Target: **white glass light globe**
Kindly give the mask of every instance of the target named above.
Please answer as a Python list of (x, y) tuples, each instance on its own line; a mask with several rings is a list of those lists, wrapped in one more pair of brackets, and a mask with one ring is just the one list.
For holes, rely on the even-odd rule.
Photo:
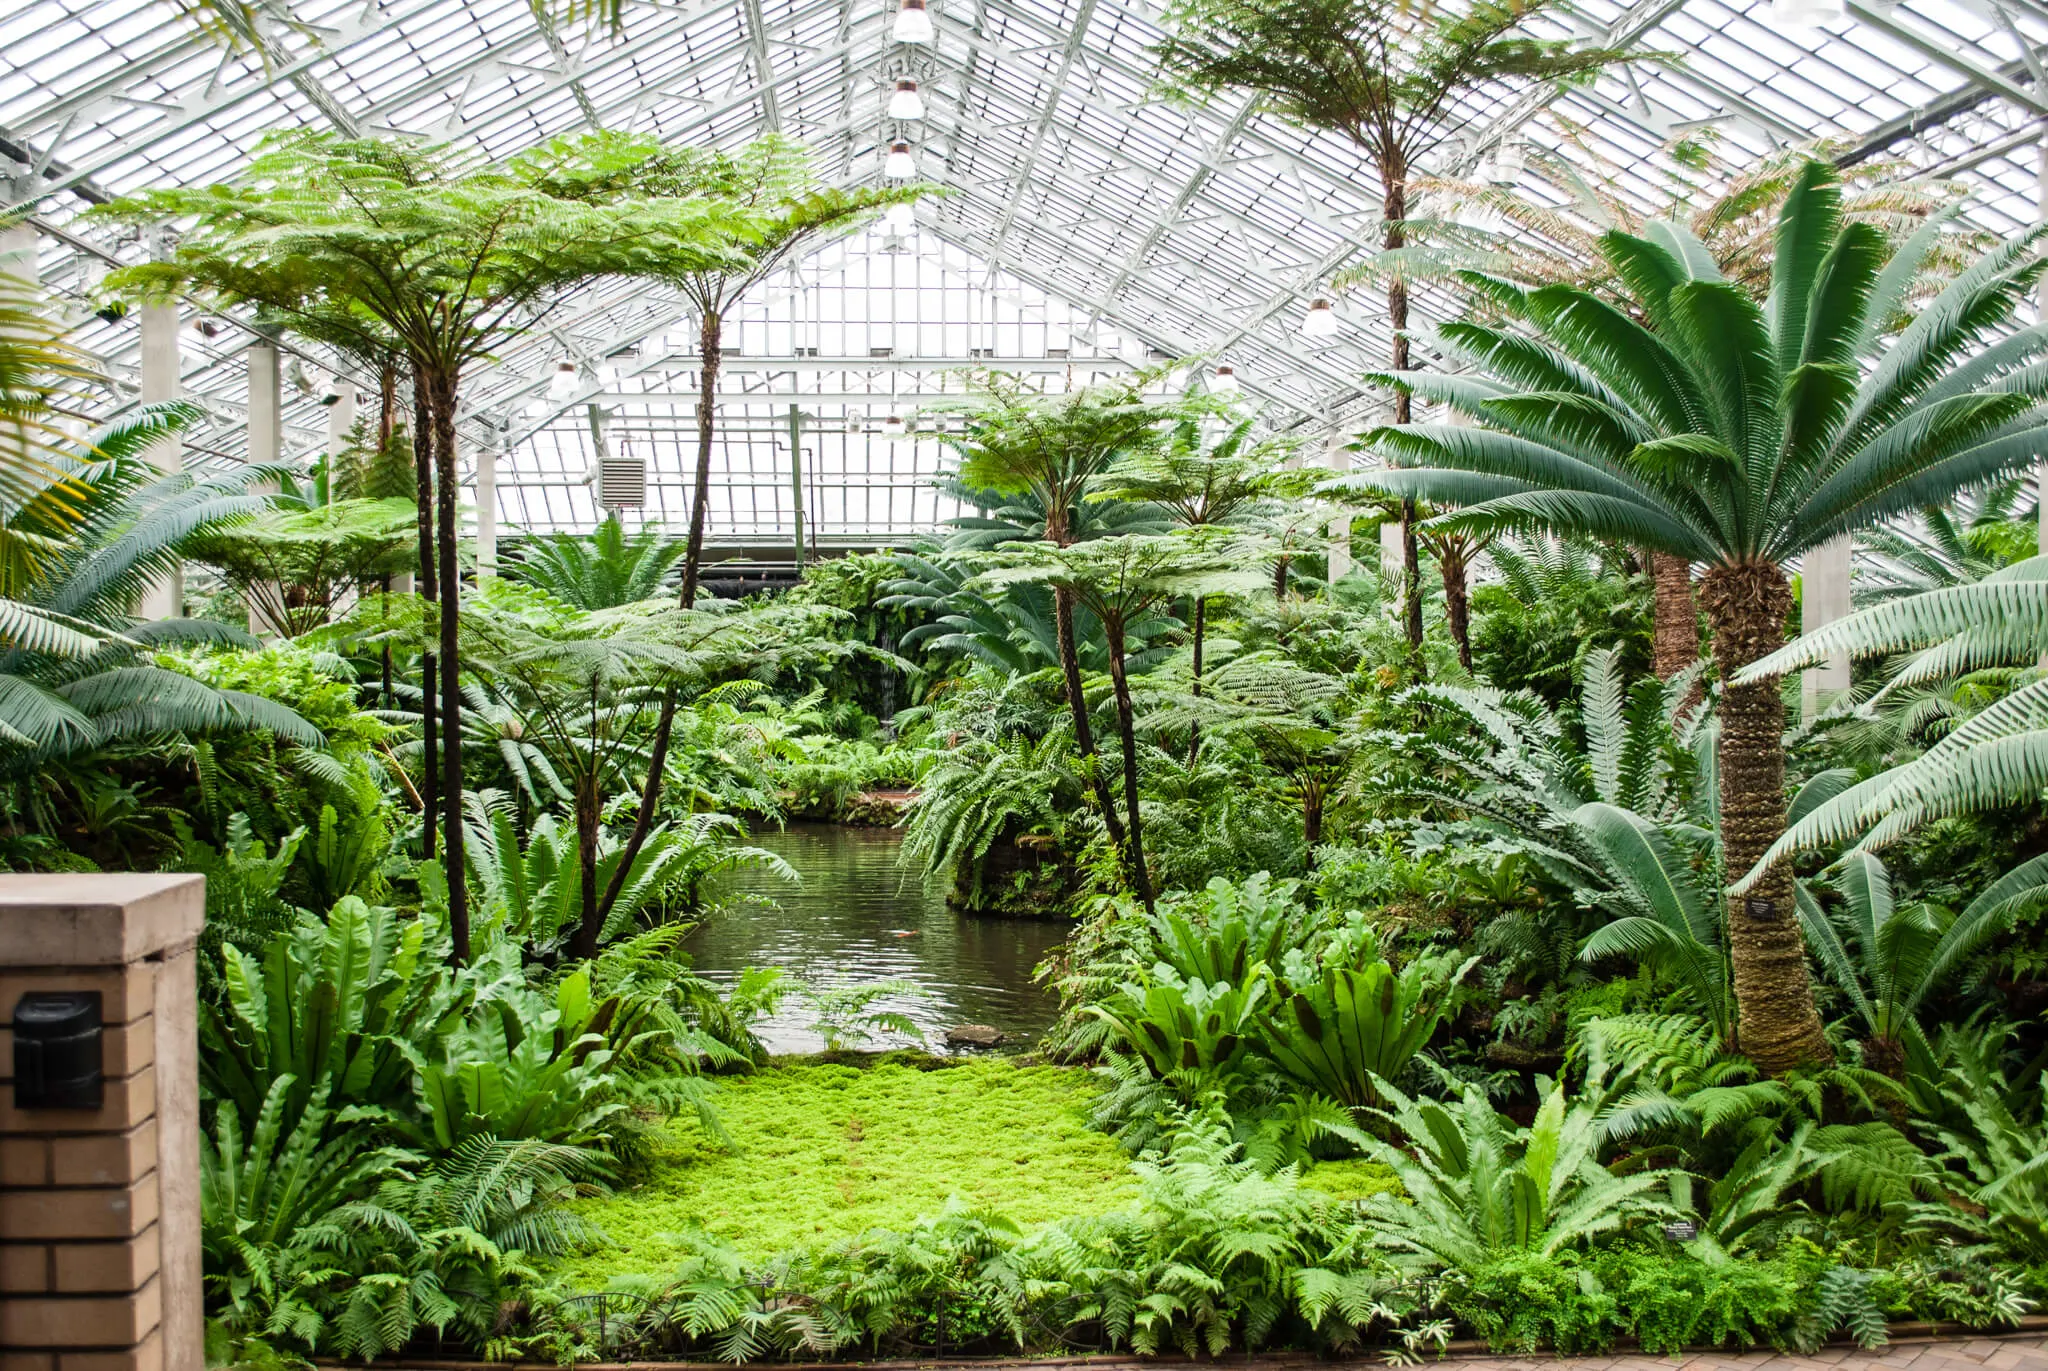
[(914, 232), (916, 225), (913, 206), (905, 201), (890, 205), (886, 210), (883, 219), (885, 229), (890, 233), (900, 236)]
[(1799, 30), (1809, 30), (1818, 26), (1843, 20), (1846, 16), (1845, 0), (1773, 0), (1770, 10), (1771, 21), (1775, 26)]
[(547, 387), (547, 397), (551, 400), (560, 401), (570, 399), (580, 387), (576, 365), (571, 362), (565, 361), (559, 363)]
[(907, 44), (928, 44), (934, 39), (934, 28), (924, 0), (903, 0), (892, 27), (892, 37), (895, 42)]
[(1340, 327), (1329, 299), (1319, 297), (1312, 302), (1302, 322), (1300, 334), (1305, 339), (1329, 339), (1338, 336)]
[(883, 176), (893, 180), (912, 180), (918, 173), (909, 143), (899, 141), (891, 145), (883, 166)]
[(1527, 167), (1527, 146), (1517, 139), (1507, 139), (1502, 142), (1494, 154), (1491, 180), (1496, 184), (1510, 185), (1519, 181)]
[(888, 118), (899, 121), (919, 121), (925, 117), (926, 110), (925, 103), (914, 80), (904, 79), (896, 82), (895, 90), (889, 101), (886, 112)]
[(1239, 392), (1240, 384), (1232, 367), (1226, 365), (1217, 367), (1211, 380), (1210, 387), (1213, 392), (1224, 394), (1234, 394)]

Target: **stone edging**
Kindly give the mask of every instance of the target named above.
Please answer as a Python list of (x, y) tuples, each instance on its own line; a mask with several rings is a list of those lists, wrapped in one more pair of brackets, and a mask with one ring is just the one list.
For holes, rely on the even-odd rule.
[[(763, 1363), (782, 1371), (926, 1371), (954, 1367), (1010, 1371), (1120, 1371), (1167, 1366), (1242, 1366), (1257, 1371), (1288, 1371), (1292, 1368), (1357, 1366), (1384, 1367), (1376, 1354), (1327, 1359), (1307, 1352), (1197, 1359), (1178, 1356), (1141, 1357), (1129, 1354), (1104, 1353), (1053, 1357), (975, 1357)], [(2048, 1336), (2048, 1315), (2023, 1317), (2015, 1326), (1988, 1330), (1951, 1323), (1893, 1323), (1887, 1347), (1923, 1345), (1943, 1342), (2020, 1340)], [(460, 1359), (400, 1359), (389, 1363), (394, 1371), (560, 1371), (552, 1362), (497, 1363)], [(677, 1361), (579, 1363), (573, 1371), (736, 1371), (732, 1364)], [(1532, 1357), (1567, 1362), (1575, 1359), (1548, 1353), (1504, 1353), (1492, 1351), (1483, 1342), (1468, 1339), (1451, 1342), (1440, 1357), (1424, 1357), (1424, 1362)], [(1623, 1338), (1601, 1356), (1640, 1351), (1639, 1343)], [(1696, 1347), (1676, 1355), (1730, 1353), (1729, 1347)], [(315, 1366), (340, 1368), (348, 1363), (315, 1358)], [(1853, 1346), (1850, 1339), (1835, 1338), (1828, 1346)]]

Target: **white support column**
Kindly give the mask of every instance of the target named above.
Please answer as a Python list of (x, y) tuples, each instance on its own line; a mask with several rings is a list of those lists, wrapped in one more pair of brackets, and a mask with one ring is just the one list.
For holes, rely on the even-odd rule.
[(0, 272), (34, 284), (39, 281), (38, 250), (38, 235), (32, 224), (25, 221), (0, 229)]
[[(145, 404), (164, 403), (181, 398), (180, 314), (177, 304), (168, 302), (142, 303), (137, 310), (140, 341), (140, 398)], [(144, 622), (184, 616), (184, 572), (179, 566), (144, 588), (137, 613)], [(182, 442), (174, 433), (157, 441), (148, 450), (147, 459), (158, 472), (168, 476), (182, 472)]]
[(353, 382), (343, 380), (335, 382), (335, 392), (338, 398), (327, 408), (324, 449), (328, 459), (329, 482), (331, 493), (335, 460), (347, 450), (357, 414), (357, 388)]
[[(1845, 616), (1851, 611), (1851, 538), (1843, 534), (1806, 552), (1802, 562), (1801, 634), (1811, 633), (1828, 623)], [(1850, 662), (1846, 653), (1831, 653), (1825, 665), (1804, 671), (1802, 681), (1802, 710), (1804, 719), (1811, 720), (1851, 686)]]
[[(273, 343), (259, 340), (248, 346), (245, 355), (248, 386), (246, 460), (250, 465), (275, 465), (282, 457), (281, 378), (279, 351)], [(261, 637), (274, 638), (282, 635), (286, 626), (272, 623), (252, 605), (249, 610), (249, 631)], [(274, 481), (262, 481), (253, 490), (274, 493), (277, 487)]]
[[(1328, 557), (1328, 580), (1333, 585), (1352, 571), (1351, 542), (1354, 518), (1349, 510), (1342, 510), (1332, 519), (1330, 527), (1331, 542)], [(1340, 426), (1333, 420), (1325, 445), (1325, 466), (1334, 473), (1349, 472), (1352, 464), (1347, 437)]]
[(488, 579), (496, 576), (497, 510), (496, 480), (499, 447), (510, 431), (501, 429), (499, 436), (477, 447), (475, 474), (475, 533), (477, 580), (479, 587)]
[(1399, 587), (1405, 574), (1405, 553), (1399, 516), (1394, 513), (1379, 525), (1380, 569), (1382, 580), (1388, 585), (1396, 588), (1395, 599), (1397, 614), (1399, 603)]

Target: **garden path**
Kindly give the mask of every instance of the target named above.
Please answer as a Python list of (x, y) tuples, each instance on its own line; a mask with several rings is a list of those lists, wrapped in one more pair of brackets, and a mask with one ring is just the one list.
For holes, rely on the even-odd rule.
[(1640, 1353), (1584, 1358), (1453, 1356), (1460, 1371), (2048, 1371), (2048, 1339), (2032, 1331), (2025, 1336), (1957, 1339), (1900, 1340), (1880, 1349), (1864, 1350), (1849, 1346), (1829, 1346), (1809, 1355), (1760, 1351), (1748, 1353), (1694, 1353), (1676, 1357), (1661, 1357)]
[[(1834, 1344), (1809, 1355), (1761, 1351), (1746, 1353), (1706, 1352), (1664, 1357), (1640, 1353), (1570, 1358), (1544, 1356), (1502, 1357), (1454, 1349), (1443, 1361), (1425, 1360), (1420, 1367), (1449, 1366), (1459, 1371), (2048, 1371), (2048, 1331), (2039, 1326), (2048, 1321), (2035, 1316), (2024, 1331), (2000, 1336), (1902, 1338), (1874, 1351)], [(1386, 1371), (1381, 1358), (1317, 1359), (1303, 1356), (1233, 1357), (1195, 1363), (1176, 1358), (1139, 1359), (1100, 1355), (1045, 1359), (1013, 1358), (783, 1364), (779, 1371), (1166, 1371), (1170, 1368), (1227, 1368), (1232, 1371)], [(733, 1371), (725, 1364), (662, 1362), (587, 1364), (578, 1371)], [(486, 1371), (484, 1363), (413, 1359), (396, 1363), (396, 1371)], [(500, 1364), (492, 1371), (557, 1371), (541, 1364)]]

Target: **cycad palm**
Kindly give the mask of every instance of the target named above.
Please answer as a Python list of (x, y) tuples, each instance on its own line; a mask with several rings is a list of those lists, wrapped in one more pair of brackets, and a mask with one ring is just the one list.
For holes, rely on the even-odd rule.
[(585, 611), (613, 608), (662, 595), (673, 589), (686, 544), (668, 539), (658, 524), (647, 524), (629, 537), (616, 516), (607, 516), (589, 536), (557, 533), (532, 540), (506, 568), (508, 578), (535, 586), (558, 600)]
[[(1894, 250), (1871, 225), (1846, 221), (1831, 168), (1808, 164), (1780, 213), (1770, 296), (1760, 308), (1683, 228), (1656, 224), (1642, 237), (1607, 234), (1601, 248), (1630, 296), (1627, 310), (1570, 286), (1531, 290), (1475, 275), (1472, 286), (1537, 334), (1467, 322), (1444, 326), (1440, 346), (1478, 371), (1477, 377), (1399, 377), (1416, 391), (1473, 416), (1483, 428), (1380, 429), (1369, 441), (1400, 470), (1356, 478), (1374, 490), (1456, 506), (1445, 527), (1522, 527), (1613, 538), (1706, 565), (1701, 589), (1723, 681), (1779, 647), (1792, 596), (1783, 563), (1827, 541), (2029, 464), (2048, 439), (2038, 408), (2048, 371), (2031, 366), (2048, 346), (2048, 327), (2004, 332), (2041, 271), (2032, 233), (1995, 247), (1967, 268), (1895, 338), (1885, 332), (1946, 229), (1937, 221)], [(1743, 1052), (1774, 1074), (1826, 1054), (1785, 872), (1773, 871), (1728, 909)], [(1785, 831), (1783, 701), (1774, 683), (1728, 684), (1720, 708), (1721, 811), (1727, 870), (1746, 871)]]

